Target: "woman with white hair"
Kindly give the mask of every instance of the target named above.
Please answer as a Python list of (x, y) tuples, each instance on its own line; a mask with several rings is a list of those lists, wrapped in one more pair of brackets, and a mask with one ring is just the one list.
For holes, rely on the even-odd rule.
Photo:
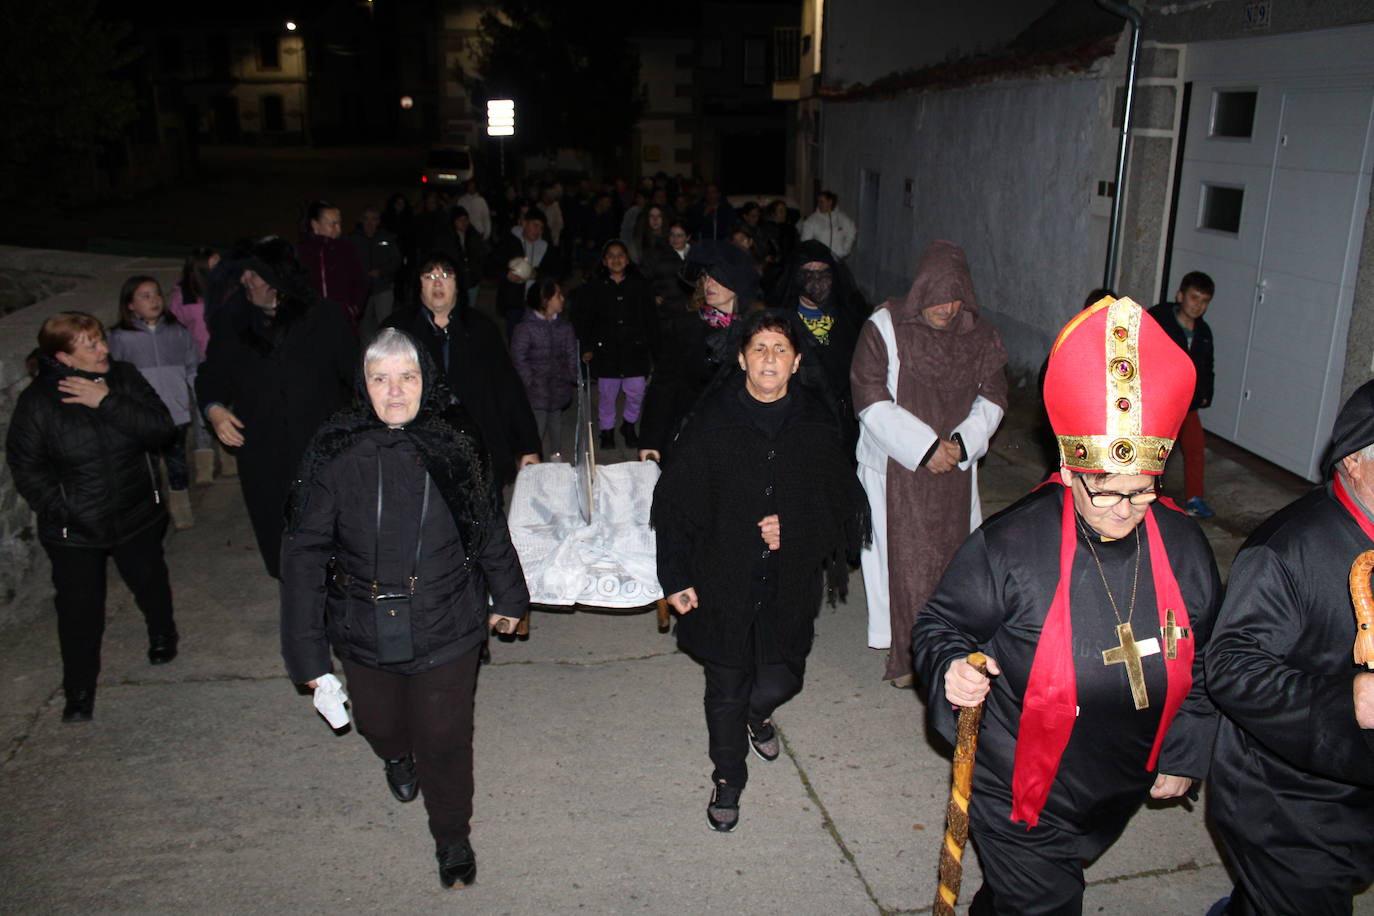
[(319, 429), (305, 455), (289, 501), (282, 553), (282, 651), (292, 681), (314, 688), (332, 669), (330, 649), (341, 659), (358, 729), (384, 763), (387, 782), (396, 800), (407, 803), (423, 792), (443, 887), (472, 883), (477, 869), (468, 834), (473, 802), (472, 747), (474, 696), (480, 649), (490, 626), (509, 634), (526, 611), (528, 592), (479, 443), (428, 356), (403, 330), (383, 329), (364, 352), (358, 406), (339, 411)]

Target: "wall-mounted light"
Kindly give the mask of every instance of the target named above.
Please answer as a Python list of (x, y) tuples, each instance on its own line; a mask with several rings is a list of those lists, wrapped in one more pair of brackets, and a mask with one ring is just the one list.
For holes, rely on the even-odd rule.
[(298, 27), (295, 21), (291, 20), (287, 20), (285, 23), (285, 27), (287, 31), (296, 31)]

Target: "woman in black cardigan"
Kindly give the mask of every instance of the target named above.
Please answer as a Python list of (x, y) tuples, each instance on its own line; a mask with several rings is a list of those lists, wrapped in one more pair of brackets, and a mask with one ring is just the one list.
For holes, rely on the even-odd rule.
[(472, 883), (477, 868), (468, 835), (473, 803), (473, 710), (479, 653), (490, 625), (509, 634), (527, 609), (528, 593), (480, 444), (427, 355), (402, 330), (383, 329), (365, 351), (359, 406), (337, 412), (314, 436), (291, 494), (282, 551), (281, 625), (283, 657), (292, 680), (315, 689), (331, 670), (330, 648), (341, 658), (358, 729), (385, 764), (387, 784), (398, 801), (407, 802), (423, 793), (443, 886)]
[(800, 362), (797, 333), (784, 313), (763, 310), (745, 318), (737, 360), (742, 371), (710, 390), (678, 439), (675, 456), (656, 486), (651, 518), (657, 533), (658, 575), (671, 607), (681, 616), (676, 630), (679, 646), (703, 662), (706, 680), (705, 705), (714, 788), (706, 813), (711, 828), (728, 833), (738, 824), (740, 795), (748, 778), (745, 760), (750, 746), (766, 762), (776, 759), (781, 744), (771, 719), (776, 708), (799, 692), (821, 599), (826, 565), (843, 570), (847, 556), (856, 555), (869, 533), (867, 502), (841, 446), (832, 413), (803, 388), (788, 385)]

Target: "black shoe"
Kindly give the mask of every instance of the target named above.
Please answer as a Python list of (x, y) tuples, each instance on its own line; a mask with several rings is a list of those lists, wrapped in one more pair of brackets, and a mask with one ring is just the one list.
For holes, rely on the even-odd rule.
[(412, 801), (417, 797), (419, 789), (419, 780), (415, 765), (413, 754), (408, 754), (403, 757), (385, 760), (385, 773), (387, 783), (394, 797), (403, 804)]
[(620, 431), (624, 439), (627, 448), (633, 449), (638, 446), (638, 439), (634, 424), (628, 421), (623, 421), (620, 427)]
[(62, 715), (62, 721), (68, 723), (92, 721), (95, 692), (94, 688), (81, 688), (66, 691), (66, 701)]
[(738, 825), (739, 819), (739, 800), (743, 789), (721, 781), (716, 783), (707, 810), (708, 825), (718, 832), (733, 832)]
[(604, 450), (615, 449), (614, 430), (602, 430), (600, 434), (600, 443), (599, 447)]
[(148, 658), (151, 665), (161, 665), (171, 662), (178, 655), (178, 634), (174, 633), (151, 636), (149, 641)]
[(475, 881), (476, 869), (475, 855), (468, 841), (464, 840), (457, 843), (445, 845), (436, 844), (436, 857), (439, 867), (439, 877), (443, 887), (448, 888), (470, 885)]
[(760, 727), (747, 726), (751, 746), (754, 752), (763, 760), (769, 762), (775, 761), (780, 753), (780, 740), (776, 730), (770, 720), (766, 720)]

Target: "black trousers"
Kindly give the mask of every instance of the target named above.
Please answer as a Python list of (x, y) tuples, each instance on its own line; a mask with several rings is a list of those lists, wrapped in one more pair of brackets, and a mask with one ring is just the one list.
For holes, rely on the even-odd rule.
[(713, 779), (743, 788), (747, 783), (748, 725), (758, 726), (771, 717), (777, 708), (800, 692), (803, 685), (805, 660), (764, 662), (751, 646), (752, 663), (744, 667), (727, 666), (704, 660), (705, 678), (704, 706), (709, 738), (709, 755), (714, 766)]
[(101, 666), (101, 648), (106, 616), (106, 559), (111, 557), (145, 619), (149, 637), (175, 634), (172, 597), (162, 544), (166, 519), (112, 549), (77, 547), (44, 543), (44, 547), (50, 559), (63, 667), (63, 686), (66, 691), (94, 689)]
[(480, 645), (456, 660), (420, 674), (403, 675), (371, 668), (346, 660), (342, 660), (356, 726), (380, 759), (396, 759), (413, 752), (431, 833), (438, 844), (448, 845), (469, 838), (474, 795), (472, 746), (475, 690)]
[(1074, 836), (1043, 823), (1028, 831), (1024, 823), (1014, 823), (1005, 816), (1006, 807), (992, 806), (1001, 814), (980, 810), (976, 793), (970, 811), (970, 832), (982, 866), (984, 882), (970, 905), (969, 916), (1081, 916), (1085, 883), (1083, 872), (1084, 857)]

